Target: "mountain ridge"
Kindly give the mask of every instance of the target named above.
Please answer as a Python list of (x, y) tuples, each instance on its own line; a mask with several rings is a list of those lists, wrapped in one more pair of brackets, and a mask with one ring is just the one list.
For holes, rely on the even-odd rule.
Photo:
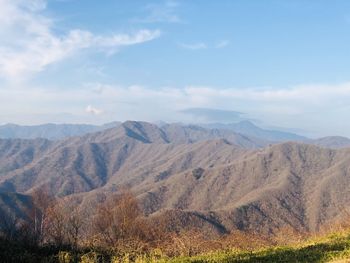
[(77, 137), (73, 137), (58, 141), (51, 141), (43, 139), (28, 140), (14, 139), (0, 139), (0, 192), (14, 192), (27, 195), (39, 188), (48, 189), (53, 195), (79, 200), (82, 206), (90, 203), (86, 200), (96, 200), (101, 193), (110, 194), (124, 187), (129, 188), (137, 196), (145, 213), (151, 215), (167, 211), (181, 211), (180, 215), (186, 217), (188, 213), (227, 230), (236, 228), (249, 231), (255, 230), (267, 234), (287, 226), (302, 231), (315, 231), (324, 223), (341, 214), (339, 207), (347, 207), (350, 200), (350, 193), (346, 186), (350, 184), (350, 148), (332, 149), (299, 142), (286, 142), (273, 144), (238, 134), (231, 131), (215, 129), (211, 130), (191, 125), (168, 124), (161, 127), (147, 122), (128, 121), (116, 127)]

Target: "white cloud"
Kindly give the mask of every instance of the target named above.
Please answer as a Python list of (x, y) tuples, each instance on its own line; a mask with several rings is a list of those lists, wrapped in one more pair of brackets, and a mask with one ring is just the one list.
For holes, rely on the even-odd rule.
[(176, 12), (177, 7), (178, 9), (179, 3), (177, 2), (172, 0), (168, 0), (164, 2), (159, 4), (148, 4), (145, 9), (148, 13), (148, 14), (145, 18), (141, 19), (135, 19), (136, 22), (145, 23), (181, 23), (183, 22)]
[(81, 49), (94, 48), (112, 53), (124, 46), (134, 45), (152, 40), (160, 36), (160, 30), (141, 30), (131, 34), (96, 35), (89, 31), (77, 29), (73, 29), (61, 35), (54, 33), (54, 21), (42, 13), (46, 6), (46, 1), (42, 0), (0, 0), (0, 76), (4, 77), (11, 80), (20, 78), (27, 74), (39, 72), (43, 70), (49, 65), (62, 60), (74, 54)]
[(197, 50), (206, 49), (207, 47), (206, 43), (200, 42), (198, 43), (184, 44), (186, 43), (179, 44), (180, 47), (191, 50)]
[(90, 105), (88, 105), (85, 110), (85, 112), (91, 114), (95, 115), (99, 115), (103, 113), (103, 110), (99, 109), (96, 108)]
[[(133, 45), (149, 41), (154, 39), (160, 36), (160, 31), (158, 30), (151, 31), (149, 30), (140, 30), (135, 34), (131, 35), (127, 34), (123, 34), (115, 35), (107, 37), (101, 36), (93, 36), (90, 32), (89, 36), (88, 43), (93, 46), (102, 47), (117, 47), (124, 46)], [(89, 32), (79, 31), (84, 33), (82, 34), (86, 34)]]
[(227, 47), (230, 43), (231, 42), (227, 40), (223, 40), (219, 42), (218, 42), (215, 47), (216, 48), (220, 49), (221, 48)]
[(211, 48), (219, 49), (227, 47), (230, 43), (228, 40), (223, 40), (215, 44), (210, 45), (203, 42), (191, 43), (183, 43), (177, 44), (182, 48), (192, 50), (210, 49)]

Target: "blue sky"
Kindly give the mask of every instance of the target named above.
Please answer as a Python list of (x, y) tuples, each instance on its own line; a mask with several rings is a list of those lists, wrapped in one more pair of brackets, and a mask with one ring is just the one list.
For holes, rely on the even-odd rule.
[(183, 114), (183, 110), (189, 108), (208, 108), (243, 112), (247, 118), (260, 120), (261, 125), (298, 128), (313, 136), (334, 135), (350, 136), (350, 125), (346, 121), (350, 111), (350, 1), (294, 0), (227, 0), (211, 1), (189, 0), (128, 1), (112, 0), (0, 0), (0, 123), (12, 122), (24, 124), (34, 124), (46, 122), (101, 123), (116, 120), (138, 119), (150, 121), (207, 121)]

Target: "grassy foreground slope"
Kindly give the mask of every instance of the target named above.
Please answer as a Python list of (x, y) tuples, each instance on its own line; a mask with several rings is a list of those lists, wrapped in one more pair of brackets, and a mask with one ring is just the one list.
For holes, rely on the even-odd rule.
[[(21, 256), (21, 252), (17, 250), (14, 257), (18, 257), (17, 260), (9, 260), (4, 262), (48, 262), (71, 263), (75, 262), (88, 263), (93, 263), (97, 262), (102, 263), (122, 263), (126, 262), (149, 263), (163, 263), (167, 262), (174, 263), (192, 263), (216, 262), (220, 263), (243, 262), (303, 262), (308, 263), (315, 262), (350, 262), (350, 233), (343, 233), (339, 234), (333, 234), (326, 237), (312, 239), (292, 245), (284, 246), (277, 246), (256, 250), (249, 251), (243, 250), (233, 250), (221, 251), (190, 257), (186, 256), (171, 258), (162, 255), (161, 251), (156, 251), (150, 255), (139, 255), (124, 253), (116, 254), (91, 251), (83, 253), (79, 252), (75, 254), (67, 251), (62, 251), (54, 255), (49, 255), (44, 253), (36, 254), (39, 251), (26, 252)], [(6, 256), (2, 259), (9, 259), (9, 255)], [(3, 250), (0, 254), (5, 253)]]
[(350, 262), (350, 233), (342, 234), (334, 234), (324, 238), (319, 238), (299, 244), (287, 246), (278, 246), (255, 251), (238, 251), (216, 252), (211, 254), (192, 257), (179, 257), (168, 261), (173, 263), (182, 262), (194, 262), (198, 263), (203, 262)]
[(333, 234), (327, 237), (310, 240), (293, 245), (285, 246), (276, 246), (254, 251), (234, 250), (221, 251), (190, 257), (181, 257), (171, 258), (160, 255), (162, 254), (156, 251), (150, 255), (123, 254), (115, 255), (108, 253), (102, 253), (91, 251), (79, 252), (75, 253), (64, 251), (59, 252), (52, 250), (22, 250), (18, 247), (13, 247), (9, 248), (7, 244), (1, 243), (0, 255), (3, 261), (1, 262), (47, 262), (70, 263), (76, 262), (87, 263), (103, 262), (120, 263), (127, 262), (150, 263), (160, 263), (171, 262), (171, 263), (212, 262), (284, 262), (350, 262), (350, 233), (343, 233), (341, 234)]

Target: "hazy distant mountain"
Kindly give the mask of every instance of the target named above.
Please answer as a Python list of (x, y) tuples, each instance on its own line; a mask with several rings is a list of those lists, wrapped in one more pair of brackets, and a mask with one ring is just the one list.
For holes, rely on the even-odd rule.
[(13, 124), (7, 124), (0, 126), (0, 138), (4, 138), (6, 139), (11, 138), (32, 139), (39, 138), (43, 138), (47, 139), (54, 140), (75, 136), (79, 136), (84, 134), (98, 131), (110, 128), (119, 125), (118, 121), (100, 126), (91, 125), (83, 124), (47, 124), (31, 126), (24, 126)]
[(260, 138), (266, 140), (277, 142), (288, 141), (304, 141), (308, 138), (293, 133), (275, 130), (269, 130), (263, 129), (257, 126), (249, 121), (242, 121), (237, 123), (223, 124), (219, 123), (207, 124), (200, 125), (207, 128), (213, 128), (231, 130), (238, 133), (253, 137)]
[(311, 143), (312, 143), (316, 145), (328, 148), (335, 148), (335, 149), (339, 148), (343, 148), (350, 147), (350, 139), (345, 137), (337, 136), (328, 136), (330, 137), (325, 137), (314, 140), (313, 139)]
[[(255, 142), (253, 144), (261, 140), (260, 146), (266, 145), (267, 141), (273, 142), (284, 141), (299, 141), (304, 140), (307, 138), (291, 133), (278, 131), (266, 130), (260, 128), (248, 121), (242, 121), (242, 122), (230, 124), (222, 124), (218, 123), (212, 124), (203, 124), (201, 127), (210, 129), (211, 133), (205, 132), (205, 137), (200, 127), (200, 126), (193, 125), (173, 124), (167, 124), (163, 122), (159, 122), (156, 126), (166, 130), (169, 134), (173, 134), (176, 138), (171, 138), (186, 143), (196, 140), (196, 136), (203, 137), (203, 135), (206, 139), (217, 138), (222, 138), (226, 136), (232, 136), (232, 133), (228, 134), (228, 130), (235, 132), (235, 136), (247, 137), (254, 138)], [(43, 138), (51, 140), (60, 140), (68, 137), (79, 136), (100, 131), (119, 126), (120, 122), (113, 122), (101, 126), (82, 124), (47, 124), (32, 126), (24, 126), (12, 124), (8, 124), (0, 126), (0, 138), (8, 139), (13, 138), (28, 139)], [(192, 109), (194, 112), (196, 109)], [(247, 141), (247, 138), (243, 140)]]
[(127, 186), (136, 194), (146, 214), (150, 214), (175, 210), (179, 216), (190, 213), (220, 229), (229, 229), (237, 227), (243, 230), (251, 230), (269, 233), (283, 227), (289, 226), (299, 230), (315, 230), (322, 224), (339, 216), (350, 203), (350, 193), (348, 189), (350, 182), (350, 149), (329, 149), (307, 144), (291, 142), (268, 146), (269, 142), (238, 134), (228, 130), (206, 129), (201, 127), (172, 124), (165, 125), (161, 128), (153, 124), (145, 122), (127, 121), (115, 128), (53, 142), (41, 139), (31, 140), (9, 139), (0, 141), (0, 192), (9, 193), (27, 194), (39, 187), (44, 187), (59, 196), (68, 196), (73, 200), (77, 199), (82, 207), (102, 193), (107, 194), (120, 188)]

